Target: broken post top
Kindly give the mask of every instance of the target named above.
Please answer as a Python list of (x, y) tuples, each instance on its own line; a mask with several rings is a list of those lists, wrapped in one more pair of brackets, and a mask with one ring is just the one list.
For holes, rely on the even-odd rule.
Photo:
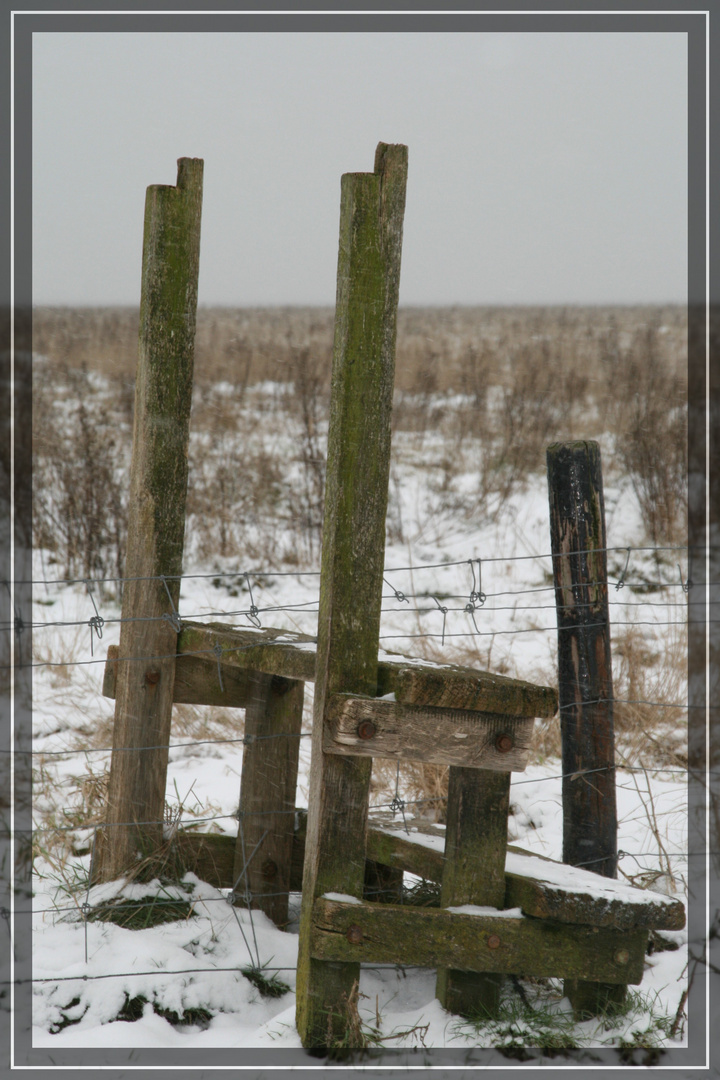
[(202, 188), (204, 168), (204, 160), (199, 158), (180, 157), (177, 161), (177, 180), (175, 185), (163, 184), (148, 185), (148, 192), (179, 192), (190, 193)]

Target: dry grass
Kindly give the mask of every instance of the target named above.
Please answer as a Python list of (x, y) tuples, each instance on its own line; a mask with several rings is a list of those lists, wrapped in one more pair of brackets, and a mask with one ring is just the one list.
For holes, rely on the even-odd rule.
[[(634, 485), (649, 544), (682, 543), (686, 534), (686, 400), (687, 317), (683, 308), (485, 308), (401, 309), (398, 318), (394, 444), (388, 515), (388, 537), (405, 543), (408, 527), (400, 512), (398, 467), (419, 469), (430, 497), (428, 516), (479, 523), (491, 519), (527, 482), (544, 483), (545, 446), (556, 439), (601, 438), (606, 477), (624, 476)], [(200, 308), (198, 315), (188, 502), (188, 531), (196, 554), (208, 563), (227, 558), (309, 567), (318, 563), (323, 505), (324, 453), (333, 329), (333, 309), (259, 309)], [(35, 545), (49, 552), (63, 576), (111, 576), (122, 572), (127, 518), (126, 475), (130, 446), (138, 320), (135, 309), (37, 309), (34, 314), (34, 351), (46, 357), (35, 385), (33, 432), (35, 467)], [(653, 647), (639, 629), (629, 627), (614, 639), (616, 696), (639, 704), (615, 704), (618, 752), (630, 763), (642, 752), (658, 764), (687, 763), (687, 712), (641, 704), (647, 701), (682, 702), (687, 644), (679, 632)], [(448, 771), (440, 766), (403, 765), (403, 786), (408, 797), (427, 800), (426, 813), (443, 821)], [(227, 718), (186, 707), (177, 710), (175, 731), (189, 739), (206, 737)], [(537, 760), (560, 755), (559, 722), (555, 720), (536, 724), (535, 749)], [(491, 644), (457, 650), (456, 660), (489, 670), (508, 670)], [(393, 798), (396, 767), (378, 760), (373, 773), (373, 801)], [(431, 640), (420, 639), (418, 651), (431, 660), (440, 656)], [(106, 724), (95, 727), (98, 744), (108, 745), (109, 731)], [(477, 477), (473, 491), (457, 482), (462, 474)], [(94, 777), (88, 776), (87, 800), (94, 806)], [(552, 683), (556, 677), (549, 667), (536, 678)], [(278, 550), (277, 531), (290, 539)], [(99, 389), (97, 374), (108, 381)]]

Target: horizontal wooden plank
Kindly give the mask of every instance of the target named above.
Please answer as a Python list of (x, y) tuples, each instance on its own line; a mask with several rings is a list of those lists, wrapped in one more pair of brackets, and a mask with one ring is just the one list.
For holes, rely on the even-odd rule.
[(405, 705), (394, 701), (357, 695), (335, 694), (327, 701), (323, 748), (326, 753), (428, 762), (506, 772), (524, 770), (529, 756), (534, 720), (461, 710)]
[[(637, 888), (527, 853), (514, 845), (508, 845), (505, 908), (520, 907), (525, 914), (562, 923), (595, 926), (621, 930), (640, 928), (660, 930), (679, 930), (685, 925), (685, 907), (681, 900)], [(404, 833), (369, 827), (367, 841), (367, 859), (438, 883), (442, 881), (444, 853), (417, 841), (422, 832)], [(197, 833), (180, 829), (177, 834), (182, 867), (218, 888), (231, 888), (235, 840), (232, 836)], [(290, 884), (291, 891), (302, 891), (306, 811), (299, 809), (296, 813), (297, 826), (293, 845)], [(553, 881), (559, 874), (566, 881), (562, 886)], [(409, 822), (414, 829), (424, 829), (423, 823)]]
[(315, 638), (291, 631), (271, 628), (257, 630), (252, 628), (234, 627), (218, 623), (205, 623), (183, 622), (178, 638), (178, 654), (204, 656), (208, 661), (217, 665), (216, 648), (221, 649), (220, 664), (225, 667), (254, 670), (287, 678), (313, 681), (315, 676)]
[[(246, 708), (250, 691), (250, 670), (223, 665), (219, 673), (216, 658), (188, 655), (176, 657), (173, 696), (173, 703)], [(108, 651), (104, 672), (102, 693), (106, 697), (115, 699), (119, 646), (110, 645)]]
[(445, 967), (457, 970), (514, 974), (527, 977), (575, 978), (623, 984), (639, 984), (642, 979), (648, 934), (646, 929), (623, 931), (557, 923), (531, 917), (457, 913), (444, 909), (413, 908), (409, 906), (343, 902), (322, 897), (314, 902), (311, 943), (312, 957), (327, 961), (403, 964), (432, 968)]
[(219, 889), (230, 889), (234, 886), (233, 869), (236, 841), (235, 837), (224, 834), (202, 833), (178, 829), (175, 838), (176, 844), (175, 849), (177, 862), (182, 872), (193, 872), (198, 878)]
[[(452, 664), (442, 665), (382, 651), (378, 663), (378, 695), (394, 693), (398, 703), (469, 710), (523, 717), (551, 718), (557, 711), (557, 692), (552, 688)], [(227, 624), (184, 622), (178, 640), (178, 653), (185, 655), (192, 653), (216, 663), (212, 650), (218, 645), (222, 650), (221, 663), (309, 681), (315, 678), (315, 638), (291, 631), (228, 626)]]
[(506, 864), (506, 906), (520, 906), (528, 915), (571, 923), (610, 927), (620, 930), (643, 927), (670, 930), (682, 929), (685, 924), (685, 906), (681, 900), (658, 893), (639, 889), (623, 881), (600, 876), (586, 870), (547, 860), (509, 848)]
[(558, 712), (558, 694), (554, 688), (455, 664), (441, 664), (383, 652), (379, 661), (378, 676), (378, 696), (394, 692), (397, 701), (406, 704), (459, 709), (524, 717), (551, 718)]

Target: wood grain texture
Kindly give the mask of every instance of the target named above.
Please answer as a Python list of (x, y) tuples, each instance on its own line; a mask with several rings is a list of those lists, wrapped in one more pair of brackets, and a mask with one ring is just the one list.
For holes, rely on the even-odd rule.
[(300, 734), (302, 722), (304, 683), (266, 674), (253, 673), (251, 693), (245, 716), (245, 737), (252, 740), (243, 750), (238, 833), (232, 882), (234, 905), (260, 908), (279, 927), (284, 928), (288, 921), (288, 895), (290, 884)]
[[(358, 695), (334, 694), (327, 701), (323, 750), (328, 754), (361, 756), (420, 761), (507, 772), (524, 769), (528, 759), (534, 724), (534, 720), (420, 706), (407, 706), (390, 701)], [(512, 740), (513, 747), (504, 753), (498, 747), (504, 737)], [(359, 733), (372, 730), (374, 734), (364, 737)]]
[[(397, 963), (432, 968), (439, 966), (470, 972), (512, 973), (526, 977), (598, 978), (612, 984), (641, 983), (648, 937), (647, 930), (620, 931), (581, 926), (563, 925), (527, 917), (518, 918), (455, 913), (442, 909), (425, 909), (394, 905), (350, 904), (319, 897), (314, 903), (312, 922), (312, 954), (319, 959), (346, 962), (352, 958), (365, 963)], [(347, 937), (352, 926), (360, 929), (360, 940), (353, 943)]]
[[(547, 448), (550, 524), (558, 629), (558, 672), (562, 746), (563, 861), (608, 877), (617, 876), (617, 825), (612, 670), (607, 583), (606, 534), (600, 448), (596, 442), (555, 443)], [(582, 994), (585, 1011), (592, 992), (588, 991)], [(568, 997), (579, 989), (567, 986)], [(605, 996), (600, 988), (599, 1001)]]
[[(455, 766), (449, 770), (445, 850), (442, 879), (441, 902), (443, 907), (471, 904), (503, 908), (505, 899), (505, 861), (507, 841), (510, 783), (510, 773), (497, 773)], [(445, 1009), (461, 1015), (483, 1014), (494, 1017), (499, 1011), (502, 975), (490, 972), (469, 973), (457, 969), (438, 967), (436, 995)]]
[(356, 963), (324, 964), (310, 954), (313, 899), (329, 890), (362, 897), (365, 874), (365, 850), (371, 759), (345, 758), (322, 751), (327, 697), (338, 692), (375, 696), (377, 689), (378, 645), (388, 488), (397, 309), (407, 173), (407, 146), (379, 144), (372, 174), (345, 174), (342, 179), (337, 287), (319, 609), (312, 754), (297, 977), (297, 1025), (304, 1047), (321, 1046), (346, 1037), (343, 1007), (360, 972)]
[[(399, 703), (468, 710), (531, 718), (549, 718), (557, 713), (557, 691), (551, 688), (458, 665), (434, 665), (402, 655), (384, 652), (377, 664), (377, 693), (382, 696), (392, 692)], [(208, 623), (184, 622), (178, 641), (178, 654), (184, 655), (194, 654), (216, 668), (218, 662), (212, 651), (219, 646), (222, 651), (220, 666), (259, 671), (309, 681), (314, 680), (316, 663), (315, 638), (304, 634), (270, 628), (258, 630), (216, 622)]]
[[(192, 655), (176, 655), (172, 698), (173, 704), (192, 704), (244, 709), (247, 705), (251, 689), (252, 671), (223, 664), (219, 672), (216, 659)], [(109, 698), (115, 698), (119, 647), (111, 644), (108, 648), (107, 660), (104, 670), (102, 694)]]
[[(628, 900), (626, 896), (597, 897), (590, 892), (579, 877), (574, 877), (572, 868), (563, 868), (568, 883), (560, 887), (543, 880), (535, 864), (546, 860), (552, 866), (562, 865), (526, 852), (509, 843), (507, 851), (526, 859), (529, 871), (536, 874), (535, 878), (505, 870), (505, 893), (501, 908), (520, 907), (525, 915), (558, 922), (625, 930), (640, 928), (659, 930), (680, 930), (686, 923), (684, 902), (670, 898), (656, 899), (645, 890), (637, 889), (635, 898)], [(442, 881), (445, 854), (409, 838), (404, 832), (392, 833), (369, 826), (367, 842), (367, 860), (438, 883)], [(179, 830), (177, 836), (182, 866), (217, 888), (232, 888), (235, 838), (227, 835), (218, 835)], [(291, 863), (290, 890), (300, 892), (302, 885), (302, 870), (305, 846), (305, 810), (297, 810)]]
[(130, 482), (128, 534), (119, 657), (133, 658), (118, 664), (113, 744), (105, 819), (94, 869), (98, 880), (110, 880), (136, 868), (138, 855), (148, 858), (161, 842), (173, 690), (177, 629), (171, 619), (178, 605), (182, 567), (199, 257), (203, 161), (184, 158), (178, 161), (177, 186), (148, 187), (145, 212), (139, 342)]

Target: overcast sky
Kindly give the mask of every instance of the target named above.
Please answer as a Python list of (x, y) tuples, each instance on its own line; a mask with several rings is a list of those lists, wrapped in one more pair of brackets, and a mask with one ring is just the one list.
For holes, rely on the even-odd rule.
[(175, 184), (177, 157), (205, 158), (199, 301), (204, 305), (334, 304), (341, 173), (371, 170), (378, 140), (410, 146), (400, 304), (564, 304), (685, 302), (687, 285), (687, 37), (678, 33), (440, 33), (37, 33), (33, 35), (33, 243), (35, 304), (138, 304), (145, 188), (152, 183)]

